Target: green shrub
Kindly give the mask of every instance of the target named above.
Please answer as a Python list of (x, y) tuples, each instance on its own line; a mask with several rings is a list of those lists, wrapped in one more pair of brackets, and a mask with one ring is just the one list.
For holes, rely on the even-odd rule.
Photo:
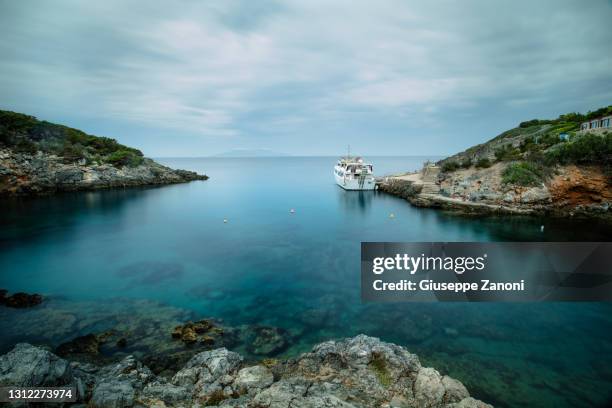
[(477, 167), (475, 168), (489, 168), (491, 165), (491, 163), (489, 159), (487, 158), (482, 158), (478, 160), (475, 166)]
[(60, 154), (63, 158), (63, 161), (67, 163), (74, 162), (78, 161), (86, 157), (85, 149), (82, 146), (74, 144), (66, 143), (63, 148)]
[(559, 116), (558, 121), (563, 122), (569, 122), (577, 124), (581, 123), (585, 121), (585, 116), (581, 114), (576, 112), (572, 112), (572, 113), (563, 114)]
[(140, 165), (143, 161), (143, 156), (139, 155), (132, 150), (119, 150), (107, 156), (104, 161), (113, 165), (117, 167), (124, 166), (134, 167)]
[(462, 168), (466, 169), (471, 167), (472, 165), (473, 164), (471, 159), (469, 158), (465, 160), (458, 166), (461, 168)]
[(514, 147), (510, 144), (506, 144), (495, 150), (494, 154), (496, 158), (496, 161), (509, 161), (518, 160), (522, 157), (520, 150)]
[(83, 132), (72, 128), (64, 127), (64, 132), (65, 138), (67, 143), (76, 144), (87, 145), (89, 140), (89, 136)]
[(0, 126), (7, 131), (14, 132), (27, 132), (35, 126), (38, 122), (36, 118), (32, 116), (27, 115), (9, 111), (0, 111)]
[(555, 164), (567, 164), (571, 163), (580, 164), (586, 164), (590, 163), (599, 164), (607, 166), (612, 165), (612, 133), (608, 132), (601, 135), (602, 134), (587, 133), (576, 136), (569, 142), (560, 144), (546, 153), (546, 163), (550, 165)]
[(15, 150), (18, 152), (23, 153), (34, 154), (36, 153), (38, 149), (36, 144), (29, 140), (30, 139), (21, 138), (15, 145)]
[(502, 184), (512, 184), (522, 186), (538, 186), (543, 180), (543, 176), (542, 171), (536, 164), (528, 162), (520, 162), (516, 163), (513, 163), (507, 166), (502, 173)]
[(588, 120), (594, 119), (602, 116), (606, 116), (612, 114), (612, 104), (611, 106), (605, 107), (600, 108), (594, 111), (590, 111), (585, 115), (585, 119)]
[(520, 128), (526, 128), (532, 126), (541, 124), (539, 123), (541, 122), (537, 119), (532, 119), (532, 120), (521, 122), (519, 125)]
[(535, 144), (535, 138), (532, 136), (525, 138), (521, 143), (518, 149), (522, 152), (532, 151), (538, 149), (538, 145)]
[(457, 162), (451, 161), (447, 161), (442, 164), (441, 169), (442, 172), (451, 172), (455, 171), (459, 168), (459, 164)]
[(370, 361), (369, 366), (374, 373), (378, 379), (381, 385), (385, 387), (390, 387), (392, 380), (392, 378), (387, 367), (387, 364), (383, 356), (378, 354), (373, 354), (372, 360)]

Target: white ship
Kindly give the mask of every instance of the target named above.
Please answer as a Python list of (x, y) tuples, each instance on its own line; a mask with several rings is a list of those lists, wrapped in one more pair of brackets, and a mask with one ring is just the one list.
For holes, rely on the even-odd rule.
[(367, 163), (360, 157), (351, 157), (350, 154), (345, 157), (340, 158), (334, 168), (334, 174), (335, 180), (338, 185), (346, 190), (374, 190), (376, 186), (375, 179), (373, 173), (373, 168), (372, 164)]

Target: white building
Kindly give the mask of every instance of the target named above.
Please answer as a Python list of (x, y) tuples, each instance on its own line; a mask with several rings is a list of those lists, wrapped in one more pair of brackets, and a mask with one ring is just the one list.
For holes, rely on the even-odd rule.
[(588, 132), (593, 131), (599, 132), (606, 131), (612, 131), (612, 115), (607, 116), (593, 119), (587, 122), (584, 122), (581, 124), (580, 131)]

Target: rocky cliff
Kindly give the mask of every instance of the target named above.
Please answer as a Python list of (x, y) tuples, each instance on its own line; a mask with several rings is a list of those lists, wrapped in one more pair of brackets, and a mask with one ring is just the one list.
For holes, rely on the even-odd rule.
[(72, 386), (77, 390), (79, 403), (93, 408), (210, 406), (244, 408), (256, 408), (385, 407), (405, 408), (412, 407), (483, 408), (491, 406), (471, 397), (466, 389), (459, 381), (441, 374), (433, 368), (422, 367), (417, 356), (398, 346), (363, 335), (340, 341), (328, 341), (315, 346), (312, 351), (293, 360), (281, 361), (265, 361), (258, 365), (247, 365), (240, 355), (223, 348), (202, 352), (191, 358), (184, 367), (170, 377), (156, 376), (144, 365), (130, 356), (117, 363), (106, 366), (69, 362), (43, 349), (22, 343), (0, 358), (0, 386)]
[(527, 214), (547, 214), (559, 216), (595, 216), (612, 219), (612, 188), (609, 177), (601, 166), (578, 166), (574, 165), (556, 166), (553, 173), (545, 180), (535, 185), (525, 185), (505, 183), (503, 175), (510, 164), (504, 163), (497, 163), (486, 169), (469, 168), (441, 174), (439, 181), (440, 193), (443, 197), (465, 202), (467, 204), (486, 204), (491, 211)]
[(120, 144), (114, 139), (89, 135), (77, 129), (38, 120), (32, 116), (6, 111), (0, 111), (0, 196), (48, 194), (60, 191), (71, 191), (107, 188), (178, 183), (196, 180), (206, 180), (207, 176), (188, 171), (171, 169), (144, 157), (139, 150)]
[(552, 120), (534, 120), (521, 123), (518, 127), (505, 132), (482, 144), (470, 148), (440, 161), (432, 168), (438, 171), (436, 181), (429, 180), (426, 174), (431, 173), (432, 167), (425, 167), (422, 172), (391, 178), (380, 186), (382, 190), (405, 198), (417, 206), (435, 207), (471, 213), (499, 213), (551, 215), (565, 217), (596, 217), (612, 221), (612, 132), (578, 132), (580, 121), (599, 115), (612, 113), (612, 106), (585, 114), (568, 114)]
[(142, 163), (136, 166), (116, 166), (104, 163), (98, 164), (94, 163), (88, 164), (81, 162), (66, 163), (62, 157), (40, 151), (34, 154), (18, 153), (10, 149), (0, 149), (0, 196), (34, 195), (49, 194), (61, 191), (73, 191), (135, 186), (172, 184), (198, 180), (207, 180), (207, 176), (184, 170), (175, 170), (159, 164), (150, 159), (143, 158)]

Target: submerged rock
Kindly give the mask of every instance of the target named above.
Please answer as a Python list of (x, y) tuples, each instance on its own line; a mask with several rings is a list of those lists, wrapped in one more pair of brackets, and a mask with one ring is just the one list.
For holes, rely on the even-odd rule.
[(201, 344), (209, 346), (215, 344), (215, 338), (212, 336), (219, 336), (223, 335), (223, 329), (217, 326), (210, 320), (204, 319), (194, 322), (190, 322), (174, 327), (171, 334), (172, 338), (181, 340), (186, 344), (194, 344), (199, 340)]
[(27, 344), (19, 344), (10, 352), (0, 357), (0, 385), (42, 386), (74, 384), (79, 391), (79, 402), (94, 408), (107, 408), (137, 406), (181, 407), (190, 406), (208, 406), (252, 408), (261, 407), (279, 408), (300, 407), (308, 408), (329, 407), (359, 408), (380, 407), (396, 407), (486, 408), (491, 406), (469, 396), (467, 389), (457, 380), (442, 375), (433, 368), (422, 367), (417, 356), (396, 345), (383, 342), (376, 338), (361, 335), (340, 341), (328, 341), (315, 346), (312, 351), (292, 360), (277, 362), (271, 368), (265, 365), (245, 366), (242, 356), (223, 348), (202, 352), (195, 355), (169, 380), (155, 375), (145, 366), (130, 355), (118, 363), (100, 367), (89, 364), (76, 363), (70, 364), (49, 352)]
[(250, 353), (265, 356), (274, 355), (286, 349), (290, 344), (290, 334), (287, 330), (278, 327), (260, 326), (249, 327), (250, 334), (247, 331), (247, 348)]
[(87, 335), (78, 337), (68, 342), (62, 344), (57, 347), (56, 351), (57, 355), (66, 356), (77, 354), (98, 355), (99, 353), (100, 342), (97, 335), (92, 334)]
[(28, 294), (23, 292), (19, 292), (7, 297), (8, 291), (1, 288), (0, 293), (0, 304), (8, 307), (17, 308), (26, 308), (38, 305), (42, 302), (43, 299), (41, 295), (37, 294)]

